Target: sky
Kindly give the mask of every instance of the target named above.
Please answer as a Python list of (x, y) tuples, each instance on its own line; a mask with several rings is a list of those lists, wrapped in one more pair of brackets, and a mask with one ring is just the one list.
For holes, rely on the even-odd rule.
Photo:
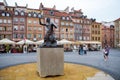
[[(82, 10), (83, 14), (86, 15), (87, 15), (88, 18), (95, 18), (96, 20), (96, 21), (100, 22), (104, 21), (108, 22), (113, 21), (119, 18), (120, 18), (120, 0), (6, 0), (9, 6), (15, 6), (15, 2), (17, 2), (18, 6), (26, 6), (24, 5), (28, 4), (28, 8), (33, 8), (38, 9), (41, 2), (42, 2), (45, 7), (49, 7), (51, 8), (55, 5), (56, 5), (56, 9), (60, 10), (64, 10), (68, 5), (70, 9), (70, 11), (73, 6), (75, 10), (83, 9)], [(0, 0), (1, 3), (4, 0)]]

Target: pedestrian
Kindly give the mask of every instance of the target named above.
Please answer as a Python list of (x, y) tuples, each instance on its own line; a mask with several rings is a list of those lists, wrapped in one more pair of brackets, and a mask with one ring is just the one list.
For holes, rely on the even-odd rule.
[(83, 49), (84, 54), (87, 54), (87, 45), (85, 45), (84, 44)]
[(103, 49), (104, 56), (104, 60), (107, 61), (108, 59), (109, 51), (110, 49), (108, 45), (104, 47), (106, 48)]
[(79, 47), (79, 55), (83, 55), (83, 46), (81, 44)]

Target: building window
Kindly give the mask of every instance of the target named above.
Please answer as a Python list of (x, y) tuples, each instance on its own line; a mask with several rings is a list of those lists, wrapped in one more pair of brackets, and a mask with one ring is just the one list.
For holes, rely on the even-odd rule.
[(97, 34), (97, 31), (95, 31), (95, 34)]
[(14, 26), (13, 30), (14, 28), (14, 31), (18, 30), (18, 26)]
[(23, 31), (24, 31), (24, 26), (20, 26), (20, 30)]
[(5, 13), (7, 14), (5, 15), (9, 17), (11, 15), (9, 13)]
[(73, 26), (73, 23), (70, 23), (70, 26)]
[(5, 16), (5, 13), (2, 13), (2, 16)]
[(18, 18), (14, 18), (14, 21), (17, 22), (18, 22)]
[(32, 23), (32, 21), (30, 20), (28, 20), (28, 23)]
[(42, 34), (38, 34), (38, 38), (42, 38)]
[(34, 30), (37, 30), (36, 26), (35, 28), (34, 26)]
[(37, 24), (37, 21), (33, 21), (34, 24)]
[(11, 20), (8, 20), (8, 23), (11, 23)]
[(32, 16), (30, 12), (28, 15), (30, 18)]
[(90, 40), (90, 37), (87, 37), (87, 40)]
[(0, 19), (0, 23), (2, 23), (2, 19)]
[(2, 27), (0, 27), (0, 32), (2, 29)]
[(21, 16), (24, 16), (24, 12), (21, 12)]
[(34, 38), (36, 38), (36, 34), (34, 34)]
[(66, 32), (68, 32), (68, 29), (66, 29)]
[(4, 19), (4, 23), (7, 23), (7, 21), (8, 20)]
[(37, 14), (35, 12), (33, 16), (36, 17), (37, 17)]
[(92, 40), (94, 40), (94, 37), (92, 37)]
[(12, 31), (12, 28), (10, 27), (6, 29), (9, 31)]
[(41, 18), (43, 16), (40, 14), (38, 14), (38, 18)]
[(41, 27), (37, 29), (40, 31), (43, 29)]
[(30, 27), (28, 27), (28, 30), (31, 31), (33, 29)]
[(69, 17), (67, 17), (67, 20), (69, 20)]
[(79, 20), (77, 20), (77, 23), (79, 23)]
[(64, 38), (64, 34), (61, 34), (61, 38)]
[(14, 39), (15, 38), (18, 38), (18, 34), (13, 34)]
[(100, 41), (100, 37), (98, 37), (98, 41)]
[(24, 18), (20, 18), (20, 22), (24, 22), (26, 20)]
[(29, 34), (28, 33), (27, 38), (31, 38), (31, 34)]
[(72, 32), (72, 29), (70, 29), (70, 32)]
[(79, 40), (82, 40), (82, 36), (79, 36)]
[(52, 17), (54, 14), (54, 13), (51, 9), (50, 14)]
[(64, 30), (64, 28), (61, 28), (62, 33)]
[(15, 11), (15, 15), (18, 15), (18, 13), (19, 12)]
[(61, 22), (61, 25), (64, 25), (64, 22)]
[(23, 39), (24, 38), (24, 34), (19, 34), (20, 38)]
[(98, 34), (100, 34), (100, 31), (98, 31)]
[(97, 37), (95, 37), (95, 40), (97, 40)]
[(70, 24), (66, 23), (66, 27), (67, 26)]
[(62, 17), (63, 20), (65, 20), (65, 17)]

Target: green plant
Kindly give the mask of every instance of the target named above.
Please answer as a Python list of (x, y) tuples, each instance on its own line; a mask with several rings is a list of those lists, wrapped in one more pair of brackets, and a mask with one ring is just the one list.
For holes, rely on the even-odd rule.
[(22, 48), (19, 48), (18, 51), (20, 53), (22, 53), (23, 49), (22, 51)]
[(6, 48), (6, 52), (9, 52), (10, 48), (10, 47), (7, 43)]

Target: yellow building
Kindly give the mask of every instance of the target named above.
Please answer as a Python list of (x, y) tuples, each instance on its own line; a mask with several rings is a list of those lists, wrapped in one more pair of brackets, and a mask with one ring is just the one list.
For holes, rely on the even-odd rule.
[(102, 39), (101, 32), (102, 28), (101, 27), (101, 23), (96, 22), (92, 22), (91, 27), (91, 41), (100, 41), (101, 43)]

